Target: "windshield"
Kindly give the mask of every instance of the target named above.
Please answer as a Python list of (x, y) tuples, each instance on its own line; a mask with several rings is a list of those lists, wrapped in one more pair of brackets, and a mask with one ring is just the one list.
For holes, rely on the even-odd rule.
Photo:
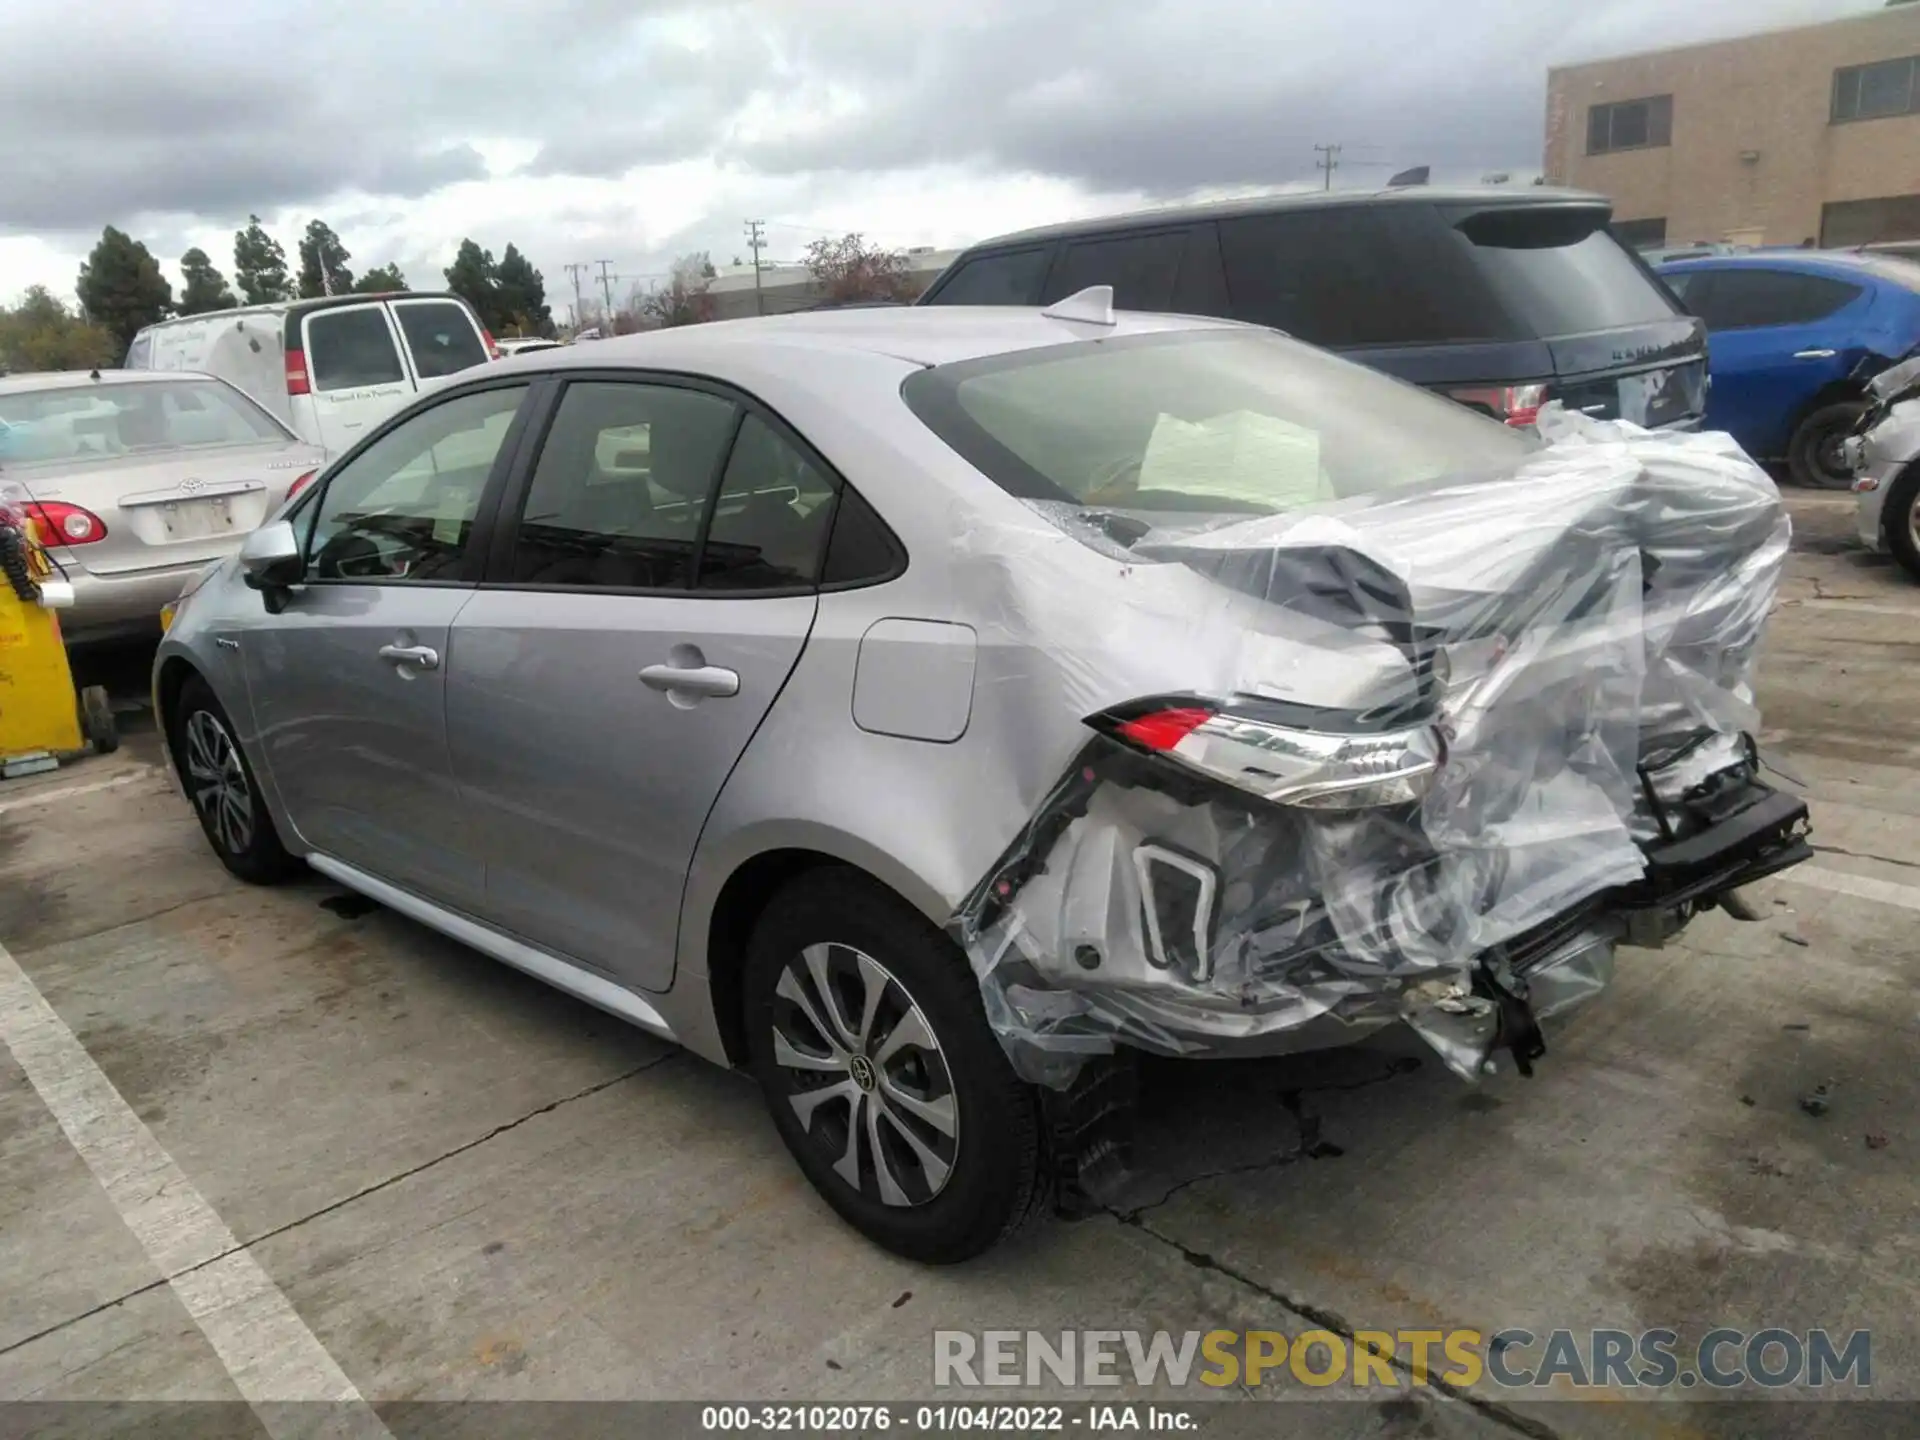
[(1183, 331), (1017, 352), (923, 370), (907, 380), (902, 395), (922, 421), (1003, 489), (1021, 498), (1124, 510), (1272, 514), (1316, 503), (1381, 492), (1451, 474), (1510, 466), (1539, 444), (1524, 434), (1386, 376), (1276, 335), (1250, 331)]
[(183, 378), (158, 381), (60, 386), (0, 394), (0, 459), (12, 464), (57, 463), (179, 450), (193, 450), (288, 440), (293, 437), (255, 403), (231, 387), (214, 380)]

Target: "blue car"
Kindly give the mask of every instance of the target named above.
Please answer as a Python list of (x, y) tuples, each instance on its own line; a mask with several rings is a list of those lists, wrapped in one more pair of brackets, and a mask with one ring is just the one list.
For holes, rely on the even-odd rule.
[(1867, 408), (1866, 380), (1920, 347), (1920, 263), (1871, 253), (1807, 250), (1736, 254), (1663, 262), (1656, 269), (1690, 312), (1704, 320), (1708, 329), (1711, 380), (1705, 426), (1729, 432), (1755, 459), (1786, 461), (1796, 482), (1820, 488), (1845, 489), (1852, 479), (1842, 457), (1842, 444)]

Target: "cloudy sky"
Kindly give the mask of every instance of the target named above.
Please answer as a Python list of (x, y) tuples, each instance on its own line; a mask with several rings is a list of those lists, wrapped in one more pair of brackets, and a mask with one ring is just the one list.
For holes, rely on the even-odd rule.
[(1547, 65), (1874, 9), (1877, 0), (1438, 0), (708, 0), (299, 0), (144, 0), (85, 21), (106, 0), (0, 0), (0, 301), (37, 282), (70, 296), (78, 263), (109, 222), (146, 241), (178, 280), (176, 256), (197, 243), (230, 273), (233, 231), (256, 211), (287, 247), (315, 215), (340, 232), (356, 270), (395, 260), (416, 286), (434, 283), (463, 235), (499, 252), (512, 240), (544, 271), (551, 299), (571, 298), (567, 262), (609, 260), (626, 287), (697, 247), (723, 265), (744, 251), (743, 220), (765, 218), (770, 259), (795, 259), (813, 237), (855, 229), (886, 245), (953, 245), (1010, 228), (1195, 194), (1313, 181), (1316, 142), (1342, 143), (1341, 183), (1376, 184), (1404, 165), (1432, 163), (1438, 179), (1538, 170)]

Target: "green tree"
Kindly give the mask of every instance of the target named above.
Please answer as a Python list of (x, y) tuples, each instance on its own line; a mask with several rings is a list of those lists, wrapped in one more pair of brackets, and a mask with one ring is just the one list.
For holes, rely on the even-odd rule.
[(517, 249), (513, 244), (508, 243), (495, 271), (498, 310), (493, 327), (495, 333), (528, 333), (546, 337), (554, 333), (551, 311), (545, 296), (543, 277)]
[(179, 314), (185, 316), (235, 308), (239, 303), (223, 277), (202, 249), (195, 247), (185, 252), (180, 259), (184, 283), (177, 309)]
[(350, 255), (337, 235), (320, 219), (310, 221), (297, 247), (299, 259), (298, 294), (300, 298), (347, 294), (354, 289), (353, 275), (347, 265)]
[(499, 270), (491, 251), (483, 249), (469, 238), (462, 240), (453, 263), (443, 271), (448, 289), (466, 300), (490, 331), (495, 328), (500, 307), (500, 281)]
[(803, 262), (829, 303), (864, 301), (903, 301), (913, 298), (913, 286), (905, 254), (868, 245), (859, 233), (849, 233), (836, 240), (820, 239), (809, 244)]
[(258, 215), (250, 215), (248, 228), (235, 234), (234, 261), (235, 281), (247, 304), (262, 304), (290, 299), (292, 292), (284, 250), (264, 229)]
[(680, 257), (674, 262), (666, 285), (651, 292), (642, 303), (646, 314), (657, 326), (668, 327), (706, 322), (715, 318), (715, 302), (708, 289), (713, 269), (705, 252), (697, 252)]
[(123, 351), (138, 330), (165, 317), (173, 308), (172, 288), (146, 246), (109, 225), (79, 272), (76, 290), (86, 318), (100, 325), (115, 337)]
[(358, 293), (382, 293), (408, 290), (408, 284), (397, 264), (390, 264), (374, 268), (363, 273), (353, 288)]
[(13, 307), (0, 307), (0, 374), (36, 371), (81, 370), (115, 365), (125, 350), (107, 329), (79, 318), (43, 286), (33, 286)]

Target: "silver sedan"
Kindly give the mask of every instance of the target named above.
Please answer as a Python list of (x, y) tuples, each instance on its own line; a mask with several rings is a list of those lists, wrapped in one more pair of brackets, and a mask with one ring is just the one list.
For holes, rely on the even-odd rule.
[(205, 564), (230, 553), (321, 465), (323, 452), (303, 442), (243, 392), (213, 377), (181, 373), (99, 371), (36, 373), (0, 379), (0, 494), (25, 507), (49, 553), (74, 588), (74, 606), (61, 614), (62, 633), (71, 643), (159, 632), (163, 608)]
[(1746, 714), (1747, 667), (1787, 545), (1777, 491), (1715, 437), (1652, 437), (1668, 469), (1607, 443), (1548, 456), (1537, 438), (1268, 331), (1205, 320), (1121, 314), (1095, 291), (1047, 310), (863, 309), (694, 326), (542, 352), (456, 376), (372, 433), (181, 597), (153, 673), (171, 761), (218, 858), (240, 878), (267, 883), (305, 866), (717, 1063), (750, 1069), (797, 1164), (845, 1219), (897, 1253), (945, 1263), (978, 1254), (1054, 1196), (1081, 1194), (1119, 1143), (1126, 1054), (1257, 1055), (1347, 1040), (1405, 1020), (1470, 1076), (1500, 1047), (1525, 1068), (1542, 1052), (1536, 1019), (1602, 987), (1621, 934), (1665, 935), (1748, 879), (1803, 858), (1804, 805), (1761, 784), (1750, 746), (1699, 717)]

